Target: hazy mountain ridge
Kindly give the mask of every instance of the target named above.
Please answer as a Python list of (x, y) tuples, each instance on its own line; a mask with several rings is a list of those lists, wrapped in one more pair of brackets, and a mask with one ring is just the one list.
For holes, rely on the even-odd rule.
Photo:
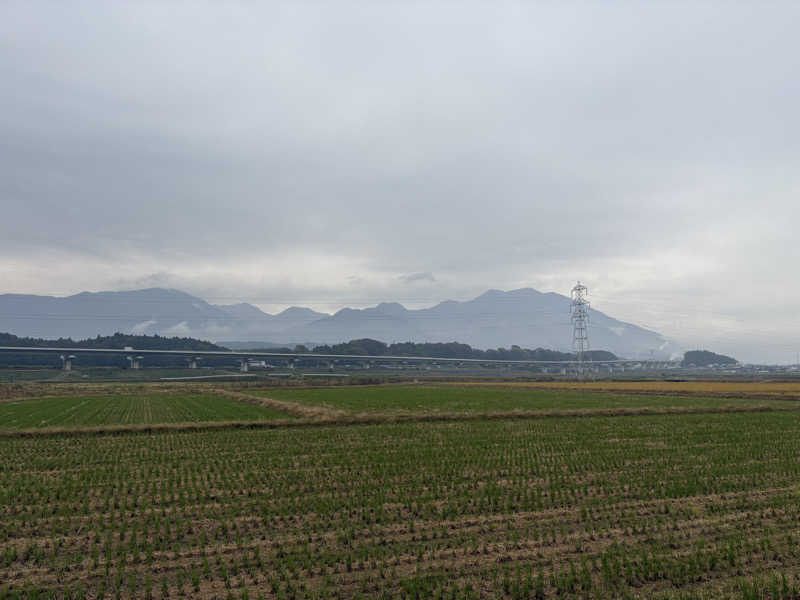
[[(381, 340), (388, 343), (405, 341), (426, 342), (458, 341), (481, 349), (513, 346), (549, 348), (564, 351), (571, 350), (572, 326), (570, 319), (570, 298), (554, 293), (542, 293), (530, 288), (509, 291), (490, 290), (472, 300), (462, 302), (449, 300), (426, 309), (410, 310), (397, 303), (383, 303), (367, 309), (343, 309), (331, 316), (282, 332), (283, 339), (313, 340), (327, 344), (363, 337)], [(589, 333), (591, 348), (608, 350), (622, 356), (647, 358), (672, 356), (678, 352), (678, 347), (658, 333), (613, 318), (591, 308)]]
[[(0, 295), (0, 330), (26, 336), (86, 338), (118, 332), (199, 337), (216, 341), (236, 339), (257, 340), (264, 342), (333, 344), (360, 338), (370, 338), (387, 342), (461, 342), (477, 348), (492, 348), (513, 346), (549, 348), (562, 351), (570, 351), (572, 328), (569, 316), (570, 298), (554, 293), (542, 293), (530, 288), (509, 291), (491, 290), (469, 301), (444, 301), (430, 308), (409, 310), (397, 302), (386, 302), (364, 309), (343, 308), (332, 315), (294, 306), (273, 316), (250, 304), (214, 305), (179, 290), (152, 288), (144, 290), (116, 292), (83, 293), (63, 298), (13, 294)], [(591, 309), (589, 335), (592, 348), (608, 350), (625, 357), (663, 357), (675, 354), (678, 348), (658, 333), (618, 320)]]

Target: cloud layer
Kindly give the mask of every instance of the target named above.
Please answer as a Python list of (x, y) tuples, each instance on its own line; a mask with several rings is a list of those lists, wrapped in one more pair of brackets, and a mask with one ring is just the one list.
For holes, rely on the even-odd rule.
[(800, 258), (795, 231), (800, 163), (800, 42), (795, 35), (800, 9), (793, 3), (631, 5), (435, 3), (234, 4), (122, 3), (62, 6), (8, 1), (0, 6), (0, 187), (0, 279), (6, 292), (59, 293), (156, 285), (178, 287), (216, 302), (250, 301), (270, 310), (297, 303), (325, 310), (395, 299), (418, 308), (449, 297), (466, 300), (488, 288), (530, 287), (566, 293), (577, 278), (588, 283), (595, 306), (619, 318), (649, 326), (686, 343), (734, 353), (746, 359), (793, 361), (800, 324), (796, 304), (800, 286), (790, 274)]

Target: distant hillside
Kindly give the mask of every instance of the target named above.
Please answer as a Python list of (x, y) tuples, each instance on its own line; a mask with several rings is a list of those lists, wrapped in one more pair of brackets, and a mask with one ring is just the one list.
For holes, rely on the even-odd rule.
[[(119, 333), (109, 336), (101, 336), (76, 341), (70, 338), (62, 338), (53, 340), (18, 336), (6, 333), (0, 333), (0, 345), (32, 348), (39, 347), (56, 347), (73, 349), (78, 357), (75, 364), (77, 368), (90, 367), (111, 367), (126, 368), (131, 365), (124, 354), (113, 355), (80, 353), (81, 348), (122, 349), (129, 346), (136, 350), (181, 350), (204, 351), (224, 351), (228, 349), (206, 341), (184, 337), (170, 337), (139, 335), (128, 335)], [(49, 353), (36, 353), (23, 351), (0, 353), (0, 366), (6, 367), (47, 366), (56, 368), (62, 366), (60, 355)], [(186, 357), (161, 355), (153, 356), (148, 355), (145, 360), (146, 366), (181, 368), (186, 367)], [(200, 364), (204, 366), (222, 366), (234, 364), (233, 360), (220, 357), (205, 357)]]
[[(471, 300), (442, 302), (429, 308), (411, 310), (396, 302), (385, 302), (373, 307), (360, 309), (344, 308), (332, 315), (316, 312), (308, 308), (291, 307), (278, 314), (269, 314), (250, 304), (215, 305), (178, 290), (153, 288), (135, 291), (84, 293), (64, 298), (13, 294), (0, 295), (0, 330), (37, 338), (63, 338), (82, 339), (121, 332), (138, 335), (178, 336), (214, 340), (253, 340), (253, 345), (264, 347), (269, 342), (291, 347), (297, 344), (340, 344), (348, 340), (369, 338), (389, 344), (404, 342), (423, 343), (447, 343), (453, 340), (481, 349), (517, 346), (521, 348), (547, 348), (566, 353), (571, 350), (572, 328), (569, 317), (570, 299), (562, 294), (545, 293), (529, 288), (508, 291), (490, 290)], [(677, 354), (677, 347), (658, 333), (613, 318), (592, 308), (589, 312), (589, 340), (592, 348), (602, 348), (624, 358), (670, 358)]]
[(56, 340), (50, 340), (38, 338), (22, 337), (7, 333), (0, 333), (0, 346), (35, 347), (85, 348), (120, 349), (127, 347), (142, 350), (186, 350), (209, 351), (225, 351), (229, 349), (206, 341), (185, 337), (165, 337), (157, 335), (131, 335), (119, 333), (109, 336), (102, 336), (76, 341), (69, 338), (60, 338)]
[[(444, 342), (456, 340), (476, 348), (495, 348), (516, 345), (522, 348), (549, 348), (563, 352), (571, 351), (572, 325), (569, 318), (571, 301), (567, 296), (525, 288), (511, 291), (491, 290), (474, 299), (462, 302), (446, 301), (426, 309), (410, 310), (397, 303), (382, 303), (372, 308), (358, 309), (345, 308), (333, 315), (281, 332), (280, 342), (290, 343), (314, 340), (324, 344), (334, 344), (355, 338), (370, 338), (392, 344), (400, 341), (425, 342)], [(670, 358), (677, 353), (677, 347), (658, 333), (613, 318), (592, 308), (589, 312), (589, 338), (591, 347), (604, 349), (626, 358)]]
[(681, 366), (686, 367), (705, 367), (715, 365), (721, 366), (726, 365), (734, 365), (739, 364), (737, 360), (729, 356), (714, 353), (714, 352), (703, 350), (698, 350), (694, 351), (687, 351), (684, 355)]
[[(388, 344), (372, 339), (360, 339), (341, 344), (316, 346), (311, 352), (322, 354), (383, 356), (423, 356), (441, 358), (452, 358), (502, 360), (575, 361), (575, 354), (538, 348), (534, 350), (526, 349), (515, 346), (509, 349), (502, 348), (483, 350), (477, 349), (465, 344), (455, 342), (447, 343), (417, 343), (409, 342)], [(593, 351), (588, 353), (587, 360), (616, 360), (616, 355), (606, 351)]]
[(0, 331), (8, 331), (20, 336), (54, 339), (59, 338), (85, 339), (97, 336), (109, 336), (117, 332), (140, 335), (179, 336), (217, 340), (228, 339), (275, 339), (279, 332), (289, 329), (302, 327), (312, 321), (329, 316), (307, 308), (293, 307), (275, 315), (268, 314), (249, 304), (213, 305), (202, 299), (175, 289), (151, 288), (140, 290), (113, 292), (82, 293), (65, 297), (12, 294), (0, 294)]

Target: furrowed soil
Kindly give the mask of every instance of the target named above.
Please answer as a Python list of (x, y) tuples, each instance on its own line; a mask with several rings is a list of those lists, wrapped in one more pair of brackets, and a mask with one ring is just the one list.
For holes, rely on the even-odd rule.
[[(297, 417), (295, 425), (260, 430), (232, 427), (187, 431), (119, 431), (103, 436), (78, 435), (67, 430), (55, 435), (0, 439), (0, 597), (111, 598), (662, 598), (794, 598), (800, 587), (800, 413), (775, 407), (736, 413), (700, 404), (707, 414), (684, 412), (548, 418), (512, 418), (478, 414), (479, 410), (514, 410), (517, 397), (485, 395), (488, 409), (472, 397), (460, 400), (414, 396), (410, 387), (341, 388), (356, 395), (350, 404), (305, 398), (270, 390), (261, 395), (225, 389), (185, 395), (219, 403), (220, 410), (272, 410)], [(115, 413), (112, 422), (162, 419), (191, 404), (174, 389), (159, 395), (147, 390), (148, 410)], [(647, 406), (607, 407), (605, 393), (592, 393), (575, 410), (638, 410)], [(408, 422), (392, 422), (390, 413), (405, 393)], [(470, 418), (425, 422), (423, 410), (437, 419), (436, 408)], [(391, 391), (370, 413), (368, 401), (381, 388)], [(540, 395), (524, 409), (554, 410)], [(35, 418), (42, 398), (23, 401)], [(73, 402), (108, 401), (103, 395), (83, 396)], [(377, 420), (348, 423), (358, 413)], [(570, 397), (558, 396), (551, 401), (559, 407)]]

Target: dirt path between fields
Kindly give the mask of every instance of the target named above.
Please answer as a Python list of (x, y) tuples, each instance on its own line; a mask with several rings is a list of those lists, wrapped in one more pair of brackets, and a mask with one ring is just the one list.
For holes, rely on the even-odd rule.
[(214, 394), (231, 399), (245, 402), (278, 410), (297, 417), (303, 417), (311, 419), (336, 419), (346, 417), (348, 413), (341, 410), (336, 410), (320, 406), (316, 406), (281, 400), (276, 399), (265, 396), (261, 396), (232, 391), (224, 389), (215, 388), (208, 391)]

